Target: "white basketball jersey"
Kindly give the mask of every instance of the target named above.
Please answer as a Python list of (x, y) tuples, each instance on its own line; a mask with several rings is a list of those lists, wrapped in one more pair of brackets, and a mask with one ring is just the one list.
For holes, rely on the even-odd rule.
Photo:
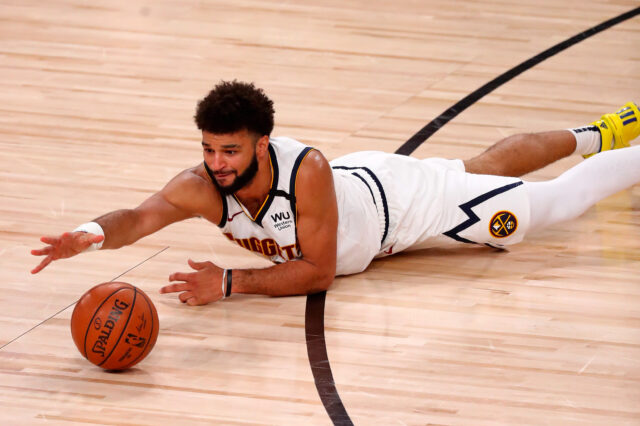
[(269, 159), (271, 163), (272, 177), (271, 187), (267, 197), (254, 217), (233, 194), (223, 197), (223, 208), (222, 219), (219, 225), (224, 235), (244, 248), (268, 258), (276, 263), (281, 263), (301, 257), (296, 232), (296, 218), (295, 187), (298, 168), (304, 158), (312, 148), (292, 139), (284, 137), (270, 138), (269, 151)]

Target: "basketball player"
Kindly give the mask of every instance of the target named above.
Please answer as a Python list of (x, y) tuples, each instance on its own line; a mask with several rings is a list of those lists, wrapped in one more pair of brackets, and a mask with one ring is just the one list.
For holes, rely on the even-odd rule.
[[(198, 105), (195, 120), (202, 133), (203, 163), (178, 174), (167, 185), (136, 208), (111, 212), (62, 235), (41, 237), (47, 246), (31, 253), (46, 256), (31, 273), (37, 273), (54, 260), (67, 258), (87, 250), (114, 249), (130, 244), (174, 222), (199, 216), (219, 226), (229, 240), (271, 259), (276, 265), (263, 269), (224, 269), (211, 262), (187, 261), (194, 272), (170, 274), (171, 284), (161, 288), (161, 293), (178, 292), (180, 300), (194, 306), (226, 298), (233, 293), (255, 293), (280, 296), (310, 293), (328, 289), (335, 276), (363, 271), (373, 259), (406, 250), (454, 244), (482, 244), (499, 247), (519, 242), (528, 233), (578, 216), (596, 202), (640, 181), (640, 146), (620, 150), (640, 134), (640, 113), (636, 104), (628, 103), (615, 114), (607, 114), (590, 126), (568, 130), (512, 136), (501, 141), (477, 157), (466, 161), (434, 158), (423, 160), (379, 152), (357, 152), (328, 162), (320, 152), (286, 137), (271, 137), (274, 111), (272, 101), (253, 84), (221, 81)], [(546, 182), (528, 182), (515, 178), (573, 153), (591, 157), (557, 178)]]

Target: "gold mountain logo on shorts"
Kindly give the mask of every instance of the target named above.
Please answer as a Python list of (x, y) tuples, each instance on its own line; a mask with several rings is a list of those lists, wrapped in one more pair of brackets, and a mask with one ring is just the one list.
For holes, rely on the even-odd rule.
[(513, 213), (506, 211), (500, 211), (493, 216), (490, 222), (489, 226), (489, 230), (491, 235), (497, 238), (503, 238), (508, 236), (512, 234), (516, 231), (518, 222), (516, 217)]

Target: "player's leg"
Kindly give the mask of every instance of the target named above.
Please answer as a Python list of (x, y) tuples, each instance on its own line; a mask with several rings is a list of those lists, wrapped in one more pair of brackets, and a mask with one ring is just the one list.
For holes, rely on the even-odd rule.
[(576, 139), (570, 131), (566, 130), (527, 134), (517, 134), (501, 140), (476, 157), (464, 161), (465, 169), (468, 173), (507, 176), (521, 176), (550, 164), (575, 152), (576, 148)]
[(542, 182), (525, 182), (524, 186), (528, 193), (530, 201), (530, 222), (529, 231), (543, 228), (556, 223), (569, 220), (577, 217), (598, 201), (640, 182), (640, 146), (635, 146), (627, 149), (603, 152), (577, 165), (553, 180)]
[(528, 134), (520, 134), (508, 137), (498, 142), (480, 155), (469, 160), (465, 161), (465, 170), (470, 173), (509, 176), (520, 176), (538, 169), (574, 153), (588, 157), (598, 152), (628, 147), (629, 142), (640, 135), (640, 112), (634, 103), (629, 102), (615, 113), (605, 115), (599, 120), (588, 126), (567, 130)]

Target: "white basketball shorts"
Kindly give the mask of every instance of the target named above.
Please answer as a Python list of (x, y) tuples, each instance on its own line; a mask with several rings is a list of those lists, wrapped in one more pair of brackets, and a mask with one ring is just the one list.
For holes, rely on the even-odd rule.
[[(373, 151), (356, 152), (334, 160), (330, 164), (341, 177), (334, 180), (338, 197), (339, 218), (343, 226), (339, 226), (338, 241), (338, 273), (352, 273), (364, 270), (373, 257), (382, 257), (402, 251), (455, 245), (460, 243), (489, 245), (499, 247), (520, 242), (528, 229), (530, 212), (528, 196), (520, 179), (516, 178), (465, 173), (463, 161), (432, 158), (421, 160), (410, 157)], [(371, 201), (372, 208), (363, 208), (364, 199)], [(348, 256), (352, 249), (360, 251), (360, 256)], [(359, 247), (349, 247), (348, 241), (355, 241)], [(341, 246), (341, 233), (345, 235)], [(350, 180), (349, 186), (341, 183)]]

